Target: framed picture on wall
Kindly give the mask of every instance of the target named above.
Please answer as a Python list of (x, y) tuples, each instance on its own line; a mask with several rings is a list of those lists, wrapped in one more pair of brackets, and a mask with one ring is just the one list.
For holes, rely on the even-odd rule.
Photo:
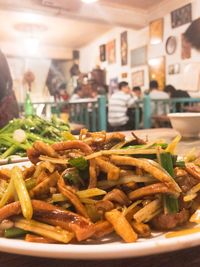
[(128, 61), (128, 46), (127, 35), (127, 31), (123, 32), (122, 31), (120, 38), (121, 44), (120, 42), (121, 60), (121, 64), (122, 66), (127, 65)]
[(171, 75), (175, 74), (174, 68), (174, 64), (172, 64), (168, 66), (168, 74)]
[(104, 44), (102, 46), (101, 44), (99, 48), (100, 58), (101, 63), (102, 62), (106, 61), (106, 45)]
[(150, 44), (157, 44), (162, 42), (163, 40), (163, 34), (164, 22), (163, 18), (159, 18), (161, 19), (158, 19), (154, 21), (150, 22), (149, 30), (150, 38)]
[(108, 44), (107, 42), (106, 50), (107, 60), (109, 64), (112, 64), (116, 62), (116, 42), (117, 41), (114, 40), (110, 41)]
[(190, 22), (192, 21), (192, 3), (188, 4), (171, 12), (171, 24), (172, 28), (175, 28)]
[(168, 66), (168, 73), (169, 75), (178, 74), (180, 73), (180, 64), (178, 63), (174, 64), (172, 64)]
[(188, 59), (191, 58), (191, 45), (186, 39), (183, 33), (181, 36), (181, 57), (184, 61), (184, 59)]
[(180, 65), (181, 64), (178, 63), (174, 64), (174, 72), (175, 74), (179, 74), (180, 72)]
[(144, 87), (144, 70), (140, 70), (138, 71), (132, 72), (131, 78), (132, 80), (132, 85), (133, 87), (138, 86), (142, 87), (143, 85)]
[(141, 65), (145, 65), (147, 62), (147, 46), (142, 46), (144, 47), (140, 47), (136, 49), (131, 50), (131, 67), (133, 68)]
[(149, 60), (149, 76), (150, 80), (157, 80), (159, 85), (159, 89), (162, 91), (165, 85), (165, 57), (163, 56), (164, 57), (153, 58)]
[(123, 79), (127, 79), (128, 77), (128, 73), (126, 72), (122, 73), (121, 74), (121, 78)]

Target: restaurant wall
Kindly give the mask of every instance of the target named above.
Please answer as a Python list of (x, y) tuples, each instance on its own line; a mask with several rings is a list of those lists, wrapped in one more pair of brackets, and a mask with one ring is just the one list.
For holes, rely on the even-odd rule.
[(13, 57), (8, 56), (7, 58), (11, 73), (13, 81), (13, 88), (15, 92), (18, 102), (24, 102), (24, 101), (28, 87), (27, 83), (24, 82), (24, 75), (27, 71), (31, 71), (34, 74), (35, 78), (32, 84), (31, 85), (31, 91), (30, 93), (32, 101), (35, 102), (49, 101), (50, 99), (50, 95), (46, 86), (45, 85), (51, 62), (51, 60), (49, 59), (40, 58), (40, 59), (35, 58), (31, 58)]
[[(164, 31), (163, 42), (159, 44), (155, 45), (148, 45), (148, 59), (154, 58), (162, 56), (165, 56), (166, 68), (166, 84), (172, 84), (177, 88), (187, 90), (191, 95), (195, 96), (199, 96), (200, 86), (199, 82), (200, 72), (200, 53), (194, 49), (191, 50), (191, 58), (187, 59), (181, 59), (181, 34), (185, 32), (185, 31), (190, 24), (186, 24), (179, 27), (173, 29), (171, 26), (171, 17), (168, 13), (164, 18)], [(168, 55), (166, 52), (165, 47), (168, 36), (175, 36), (177, 40), (177, 47), (175, 53), (172, 55)], [(192, 5), (192, 15), (193, 19), (200, 17), (200, 0), (194, 0), (196, 1), (191, 1)], [(168, 72), (169, 65), (176, 64), (180, 64), (180, 73), (171, 75)], [(198, 92), (196, 91), (198, 88)]]
[[(139, 31), (118, 27), (117, 27), (102, 36), (98, 39), (86, 46), (80, 49), (80, 68), (81, 72), (89, 72), (98, 65), (103, 69), (106, 69), (106, 80), (108, 85), (110, 80), (111, 79), (118, 78), (118, 80), (122, 80), (122, 74), (127, 72), (127, 78), (123, 78), (123, 80), (128, 80), (126, 81), (131, 82), (131, 72), (134, 69), (130, 69), (130, 50), (131, 50), (144, 45), (147, 43), (148, 37), (147, 29), (142, 29), (144, 30)], [(99, 46), (113, 40), (114, 38), (116, 41), (116, 60), (115, 64), (110, 64), (106, 61), (104, 62), (100, 62), (99, 57)], [(125, 66), (121, 66), (120, 49), (120, 33), (125, 31), (129, 32), (128, 33), (128, 64)], [(146, 80), (145, 84), (147, 87), (148, 81), (148, 75), (146, 75)], [(144, 67), (147, 72), (147, 67), (144, 65)], [(143, 67), (142, 65), (138, 68)]]
[[(148, 60), (154, 58), (165, 56), (166, 68), (166, 84), (172, 84), (178, 88), (188, 90), (190, 94), (195, 96), (199, 94), (200, 83), (197, 89), (200, 68), (200, 53), (192, 49), (191, 58), (186, 60), (181, 59), (181, 34), (185, 31), (189, 24), (188, 24), (172, 29), (171, 24), (171, 19), (170, 12), (164, 16), (164, 29), (163, 42), (156, 45), (149, 45), (149, 26), (139, 31), (117, 27), (102, 36), (88, 45), (80, 49), (80, 68), (82, 72), (89, 72), (97, 65), (106, 69), (107, 75), (107, 83), (109, 84), (110, 79), (117, 77), (119, 81), (122, 80), (121, 73), (127, 73), (128, 75), (127, 79), (123, 79), (131, 83), (131, 73), (140, 70), (144, 70), (145, 75), (144, 80), (144, 85), (142, 89), (148, 89), (149, 80), (148, 69), (148, 65), (131, 68), (130, 65), (130, 50), (147, 45), (148, 47), (148, 52), (147, 54)], [(99, 62), (99, 46), (107, 43), (116, 38), (116, 63), (110, 65), (106, 62)], [(120, 55), (120, 33), (127, 30), (128, 34), (128, 62), (127, 66), (121, 66)], [(177, 49), (173, 55), (169, 55), (166, 53), (165, 46), (167, 38), (172, 35), (177, 38)], [(193, 19), (200, 17), (200, 0), (191, 1), (192, 5), (192, 15)], [(171, 75), (167, 73), (169, 65), (179, 63), (180, 65), (180, 73)], [(191, 69), (190, 71), (184, 72), (189, 69)], [(198, 89), (198, 92), (194, 91)]]

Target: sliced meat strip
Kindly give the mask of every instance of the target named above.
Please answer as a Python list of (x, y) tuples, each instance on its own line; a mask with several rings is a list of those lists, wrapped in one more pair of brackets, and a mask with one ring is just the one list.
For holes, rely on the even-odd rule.
[(134, 158), (126, 156), (111, 155), (111, 162), (112, 162), (117, 165), (132, 166), (138, 167), (149, 173), (153, 176), (160, 181), (164, 183), (172, 190), (179, 192), (181, 192), (181, 190), (177, 183), (175, 181), (168, 173), (152, 160), (142, 159)]
[(33, 164), (37, 164), (40, 160), (39, 161), (40, 152), (34, 148), (33, 147), (27, 150), (27, 155), (29, 159)]
[(198, 166), (193, 163), (187, 163), (185, 169), (187, 172), (188, 173), (195, 178), (199, 180), (200, 180), (200, 167)]
[(53, 147), (41, 141), (35, 141), (33, 145), (33, 149), (34, 148), (38, 151), (39, 151), (41, 155), (45, 155), (51, 157), (56, 157), (54, 158), (58, 157), (58, 155), (54, 149), (52, 148)]
[(81, 202), (77, 195), (75, 194), (73, 189), (69, 186), (65, 185), (64, 181), (61, 179), (59, 179), (57, 184), (58, 186), (59, 191), (73, 204), (76, 209), (78, 213), (87, 218), (88, 216), (87, 212), (84, 206)]
[(126, 195), (122, 190), (118, 189), (113, 189), (113, 190), (109, 192), (104, 196), (103, 200), (108, 200), (112, 202), (119, 203), (121, 205), (123, 205), (128, 206), (130, 203), (130, 201)]
[(190, 216), (189, 213), (189, 211), (185, 209), (182, 209), (179, 213), (171, 214), (160, 214), (152, 219), (151, 223), (153, 227), (154, 228), (158, 230), (169, 230), (182, 225), (188, 221)]
[(154, 184), (142, 187), (133, 191), (128, 195), (131, 200), (133, 200), (137, 199), (142, 198), (149, 195), (154, 195), (160, 193), (171, 194), (176, 195), (176, 191), (175, 193), (174, 191), (169, 189), (165, 184), (161, 183), (158, 183)]
[(106, 211), (110, 211), (110, 210), (114, 209), (114, 205), (111, 201), (107, 200), (99, 200), (101, 201), (97, 201), (95, 204), (95, 206), (97, 210), (100, 214), (104, 214)]
[(181, 176), (176, 178), (176, 181), (179, 185), (183, 192), (184, 193), (188, 192), (189, 190), (200, 182), (199, 180), (195, 178), (188, 174), (185, 176)]
[[(79, 241), (86, 239), (91, 236), (92, 236), (95, 230), (94, 231), (94, 226), (92, 222), (90, 220), (70, 211), (64, 210), (58, 207), (56, 207), (50, 204), (43, 201), (37, 200), (31, 200), (32, 203), (34, 218), (44, 222), (49, 223), (56, 226), (60, 226), (64, 229), (66, 229), (75, 233), (76, 237)], [(0, 209), (0, 222), (12, 216), (21, 214), (21, 206), (19, 201), (8, 204)]]
[(96, 167), (96, 163), (95, 159), (92, 159), (88, 162), (90, 162), (89, 169), (89, 184), (88, 188), (95, 188), (97, 185), (97, 176)]
[(95, 231), (94, 236), (96, 238), (101, 238), (113, 232), (114, 230), (113, 226), (107, 221), (102, 221), (104, 220), (100, 221), (94, 224)]
[(110, 180), (118, 180), (120, 175), (120, 168), (119, 168), (113, 164), (100, 158), (96, 158), (95, 160), (97, 165), (98, 165), (101, 171), (107, 173), (107, 179)]
[(89, 154), (93, 152), (89, 145), (88, 145), (82, 141), (78, 140), (74, 140), (72, 141), (65, 141), (56, 143), (51, 146), (54, 150), (58, 152), (61, 151), (71, 149), (79, 149), (85, 153), (85, 154)]

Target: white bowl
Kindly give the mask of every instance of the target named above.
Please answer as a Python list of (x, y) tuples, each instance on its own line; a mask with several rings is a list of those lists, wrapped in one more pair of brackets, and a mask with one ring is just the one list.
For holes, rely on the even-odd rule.
[(179, 132), (182, 136), (187, 138), (194, 137), (198, 137), (198, 136), (200, 132), (200, 113), (189, 113), (185, 112), (187, 113), (172, 113), (168, 114), (168, 116), (172, 125), (173, 128)]

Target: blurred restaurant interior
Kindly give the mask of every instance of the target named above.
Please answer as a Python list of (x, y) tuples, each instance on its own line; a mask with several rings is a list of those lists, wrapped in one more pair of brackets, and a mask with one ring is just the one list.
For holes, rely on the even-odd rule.
[[(200, 69), (200, 0), (194, 0), (139, 0), (81, 0), (0, 0), (0, 16), (2, 23), (0, 30), (0, 47), (7, 60), (11, 74), (14, 93), (17, 99), (19, 110), (19, 116), (36, 113), (35, 114), (49, 118), (53, 113), (67, 121), (81, 125), (93, 131), (104, 130), (125, 130), (156, 127), (171, 127), (167, 113), (174, 112), (199, 111)], [(112, 95), (118, 91), (119, 82), (124, 82), (130, 90), (128, 94), (135, 98), (134, 104), (127, 107), (126, 123), (116, 123), (120, 114), (119, 109), (114, 116), (116, 110), (114, 106), (109, 112), (109, 105), (113, 105)], [(152, 80), (158, 82), (155, 92), (151, 95), (150, 84)], [(1, 127), (7, 123), (6, 119), (2, 119)], [(9, 119), (18, 115), (14, 114)], [(31, 108), (26, 106), (32, 104)]]

